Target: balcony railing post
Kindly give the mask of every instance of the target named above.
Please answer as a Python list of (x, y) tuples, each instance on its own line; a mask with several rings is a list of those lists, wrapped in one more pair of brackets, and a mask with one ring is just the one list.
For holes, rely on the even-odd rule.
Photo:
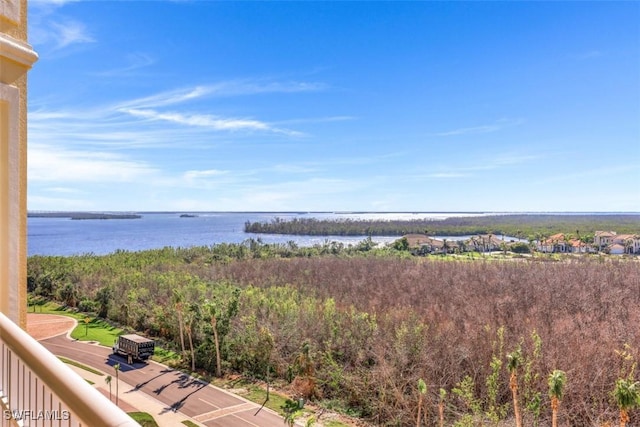
[[(8, 410), (15, 411), (20, 416), (38, 414), (35, 425), (43, 425), (54, 426), (54, 419), (48, 420), (39, 417), (40, 412), (52, 414), (58, 421), (57, 425), (62, 427), (61, 415), (67, 414), (68, 426), (115, 427), (140, 427), (137, 423), (90, 385), (30, 336), (0, 312), (0, 346), (1, 350), (0, 361), (0, 396), (2, 400), (3, 417), (2, 426)], [(54, 409), (54, 401), (58, 402), (58, 413)], [(20, 381), (20, 366), (23, 366), (22, 381)], [(19, 426), (14, 420), (8, 425)]]

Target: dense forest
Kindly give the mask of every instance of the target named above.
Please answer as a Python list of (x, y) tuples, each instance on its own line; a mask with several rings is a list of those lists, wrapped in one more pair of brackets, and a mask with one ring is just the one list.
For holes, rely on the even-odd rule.
[(412, 233), (421, 233), (452, 236), (484, 234), (505, 235), (533, 240), (559, 233), (586, 235), (592, 235), (598, 230), (613, 230), (619, 233), (640, 233), (640, 215), (630, 214), (611, 214), (601, 215), (569, 214), (565, 215), (553, 214), (519, 214), (515, 215), (497, 215), (458, 217), (450, 217), (443, 220), (424, 219), (406, 220), (364, 220), (346, 219), (342, 220), (307, 218), (295, 218), (291, 220), (284, 220), (277, 218), (269, 222), (245, 222), (245, 232), (278, 234), (309, 235), (401, 236)]
[[(174, 248), (137, 252), (120, 251), (106, 256), (30, 257), (28, 261), (28, 287), (32, 298), (55, 299), (67, 305), (92, 312), (154, 337), (182, 354), (186, 365), (218, 374), (233, 373), (281, 382), (292, 396), (310, 398), (325, 407), (342, 411), (377, 425), (394, 426), (416, 425), (420, 406), (420, 425), (438, 426), (441, 414), (446, 426), (496, 425), (514, 418), (513, 384), (517, 386), (519, 410), (525, 426), (550, 425), (552, 401), (547, 378), (555, 370), (566, 372), (566, 385), (558, 411), (559, 425), (598, 426), (618, 420), (616, 386), (633, 385), (640, 338), (640, 271), (637, 260), (584, 257), (555, 261), (547, 257), (507, 261), (413, 258), (391, 248), (375, 249), (365, 242), (349, 249), (333, 242), (311, 248), (299, 248), (292, 244), (271, 246), (252, 239), (244, 243), (184, 249)], [(640, 423), (639, 413), (630, 411), (631, 425)]]

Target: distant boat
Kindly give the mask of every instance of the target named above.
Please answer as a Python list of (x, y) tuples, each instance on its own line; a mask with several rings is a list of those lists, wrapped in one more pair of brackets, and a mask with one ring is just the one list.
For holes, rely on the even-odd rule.
[(194, 218), (198, 217), (198, 215), (192, 214), (188, 214), (184, 213), (186, 214), (182, 214), (181, 213), (180, 218)]

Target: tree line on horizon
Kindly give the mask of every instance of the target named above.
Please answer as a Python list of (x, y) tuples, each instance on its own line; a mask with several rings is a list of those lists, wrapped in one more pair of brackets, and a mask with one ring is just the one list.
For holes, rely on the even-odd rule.
[(619, 233), (640, 233), (640, 215), (632, 214), (585, 215), (521, 214), (459, 217), (450, 217), (442, 220), (426, 219), (398, 220), (343, 219), (294, 218), (290, 219), (276, 218), (268, 222), (245, 222), (244, 231), (250, 233), (288, 234), (295, 235), (376, 236), (399, 236), (410, 234), (446, 235), (451, 236), (489, 234), (510, 236), (531, 241), (537, 240), (559, 233), (578, 235), (582, 238), (592, 237), (597, 230), (613, 230)]
[[(182, 355), (184, 366), (218, 375), (238, 373), (257, 380), (279, 382), (293, 397), (310, 399), (325, 407), (356, 416), (378, 426), (447, 425), (459, 426), (500, 425), (507, 420), (521, 419), (524, 426), (545, 425), (554, 417), (564, 426), (598, 426), (618, 420), (623, 412), (631, 424), (640, 422), (640, 414), (633, 410), (638, 398), (621, 406), (620, 399), (634, 392), (640, 333), (640, 270), (632, 260), (587, 260), (535, 262), (459, 261), (412, 259), (394, 251), (358, 250), (325, 245), (323, 255), (290, 245), (267, 245), (254, 240), (244, 243), (191, 248), (169, 248), (137, 252), (119, 251), (105, 256), (85, 255), (68, 257), (34, 256), (28, 258), (28, 289), (32, 298), (50, 299), (105, 318), (152, 337)], [(548, 378), (556, 369), (567, 373), (560, 404), (550, 396)]]

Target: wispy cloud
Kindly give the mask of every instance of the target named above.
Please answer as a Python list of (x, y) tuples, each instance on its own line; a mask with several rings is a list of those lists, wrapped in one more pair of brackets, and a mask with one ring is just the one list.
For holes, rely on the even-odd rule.
[(322, 123), (327, 123), (356, 120), (358, 118), (354, 116), (331, 116), (329, 117), (307, 118), (291, 119), (277, 122), (277, 124), (283, 124), (287, 125), (296, 124)]
[(215, 96), (234, 96), (251, 95), (275, 93), (289, 93), (312, 92), (325, 90), (329, 87), (325, 83), (315, 82), (287, 81), (271, 81), (263, 79), (252, 80), (242, 79), (221, 82), (209, 87)]
[(226, 203), (237, 207), (244, 206), (250, 206), (243, 209), (272, 210), (288, 210), (294, 205), (311, 205), (313, 199), (326, 199), (326, 196), (348, 193), (363, 187), (363, 184), (355, 180), (348, 180), (336, 178), (310, 178), (305, 180), (278, 182), (267, 184), (251, 184), (239, 187), (233, 199), (225, 200)]
[[(627, 165), (615, 164), (614, 166), (610, 166), (598, 168), (593, 168), (577, 171), (573, 171), (559, 175), (550, 175), (536, 180), (536, 183), (541, 184), (549, 184), (559, 182), (563, 182), (565, 183), (577, 180), (587, 180), (591, 178), (605, 178), (618, 177), (627, 174), (630, 176), (636, 176), (640, 171), (640, 164), (636, 163), (626, 164)], [(640, 202), (640, 196), (635, 198)]]
[(156, 62), (150, 55), (143, 53), (130, 53), (126, 58), (127, 65), (121, 67), (92, 73), (92, 75), (100, 77), (120, 77), (134, 74), (134, 72), (152, 65)]
[(442, 165), (432, 168), (434, 171), (415, 173), (417, 174), (411, 174), (406, 177), (409, 181), (425, 179), (452, 179), (471, 178), (490, 171), (494, 171), (521, 165), (533, 162), (542, 158), (542, 156), (533, 154), (501, 154), (491, 157), (486, 157), (482, 159), (477, 159), (476, 163), (465, 166), (455, 165)]
[(462, 178), (470, 176), (470, 174), (468, 173), (456, 172), (436, 172), (438, 173), (433, 173), (425, 175), (426, 178), (443, 179), (449, 179)]
[(85, 25), (80, 22), (72, 20), (67, 20), (64, 22), (51, 22), (50, 26), (54, 30), (53, 37), (56, 43), (55, 49), (61, 49), (73, 44), (84, 43), (91, 43), (95, 41), (93, 37), (89, 33)]
[(133, 182), (152, 175), (158, 171), (145, 162), (133, 160), (121, 155), (111, 153), (75, 150), (70, 150), (59, 147), (39, 144), (30, 144), (28, 156), (29, 156), (28, 171), (29, 180), (35, 182), (50, 182), (54, 183), (67, 182)]
[(36, 5), (39, 6), (47, 6), (51, 5), (59, 7), (69, 3), (75, 3), (81, 1), (79, 0), (30, 0), (30, 4)]
[(192, 126), (209, 128), (216, 131), (226, 131), (233, 132), (242, 131), (249, 132), (258, 131), (279, 133), (291, 136), (303, 136), (303, 133), (287, 129), (277, 128), (265, 122), (251, 119), (229, 118), (222, 118), (217, 116), (200, 114), (189, 114), (189, 115), (171, 112), (164, 113), (152, 110), (130, 109), (122, 109), (121, 111), (129, 114), (133, 116), (151, 120), (166, 121), (187, 126)]
[(519, 126), (525, 122), (521, 119), (500, 119), (494, 123), (470, 127), (466, 127), (442, 132), (435, 134), (438, 136), (455, 136), (473, 134), (480, 134), (496, 132), (508, 127)]
[(143, 108), (155, 108), (169, 106), (183, 103), (205, 97), (212, 92), (212, 88), (205, 86), (194, 86), (196, 87), (185, 88), (167, 91), (145, 97), (128, 100), (113, 106), (114, 109), (119, 110), (125, 110), (130, 108), (134, 109)]
[(160, 92), (149, 96), (126, 101), (115, 107), (119, 109), (136, 108), (154, 108), (170, 106), (205, 98), (220, 97), (245, 96), (275, 93), (291, 93), (320, 91), (326, 89), (327, 85), (322, 83), (306, 82), (273, 82), (261, 80), (252, 81), (246, 80), (230, 80), (207, 85), (201, 85)]
[(218, 177), (229, 173), (229, 171), (223, 170), (212, 169), (208, 170), (192, 170), (184, 172), (184, 177), (190, 180), (203, 178)]
[[(306, 136), (305, 133), (284, 125), (288, 120), (270, 122), (252, 117), (229, 117), (200, 111), (203, 105), (195, 105), (199, 100), (213, 95), (218, 87), (226, 85), (222, 84), (203, 85), (160, 92), (149, 96), (114, 102), (110, 104), (88, 106), (81, 109), (71, 107), (54, 109), (48, 106), (52, 100), (40, 103), (36, 100), (30, 103), (32, 109), (29, 113), (29, 130), (31, 140), (38, 143), (68, 147), (72, 146), (81, 147), (96, 146), (111, 149), (129, 149), (145, 147), (167, 147), (174, 146), (176, 141), (188, 138), (192, 148), (202, 143), (211, 146), (218, 136), (268, 134), (274, 136), (278, 135), (296, 138)], [(269, 89), (296, 90), (293, 88), (287, 89), (288, 84), (268, 84)], [(247, 86), (257, 87), (258, 83)]]
[(65, 49), (75, 45), (81, 45), (96, 42), (93, 36), (83, 23), (72, 19), (64, 18), (53, 18), (46, 16), (38, 16), (32, 20), (30, 28), (30, 42), (38, 48), (48, 50), (50, 54), (54, 53), (58, 54)]

